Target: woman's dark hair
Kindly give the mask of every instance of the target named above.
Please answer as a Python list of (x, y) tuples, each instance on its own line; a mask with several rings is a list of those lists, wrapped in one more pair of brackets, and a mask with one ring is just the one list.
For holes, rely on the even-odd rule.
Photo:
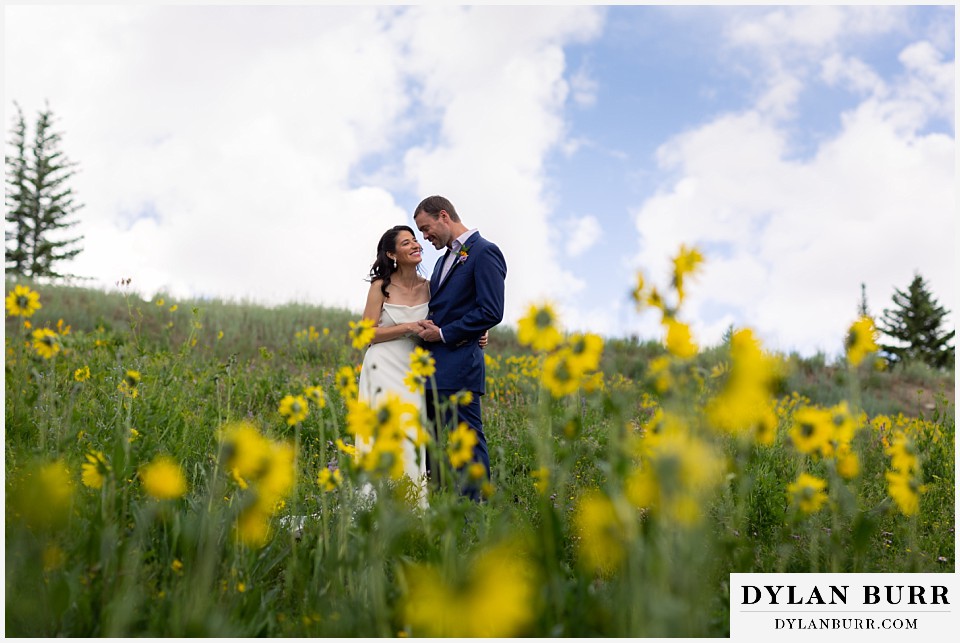
[(386, 231), (382, 236), (377, 246), (377, 257), (371, 268), (369, 278), (370, 283), (381, 279), (380, 287), (385, 298), (389, 298), (387, 288), (391, 281), (391, 276), (397, 270), (394, 266), (394, 261), (388, 257), (387, 253), (396, 253), (396, 240), (400, 232), (406, 231), (416, 238), (413, 229), (405, 225), (398, 225)]

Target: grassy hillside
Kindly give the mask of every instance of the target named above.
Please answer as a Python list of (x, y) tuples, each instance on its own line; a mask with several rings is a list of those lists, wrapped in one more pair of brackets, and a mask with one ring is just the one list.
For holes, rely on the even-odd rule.
[[(111, 292), (68, 286), (37, 286), (28, 280), (27, 284), (42, 291), (44, 306), (30, 319), (36, 326), (53, 325), (62, 319), (77, 331), (92, 332), (102, 328), (105, 334), (119, 338), (132, 329), (145, 350), (169, 350), (195, 338), (223, 336), (209, 343), (210, 354), (218, 359), (250, 360), (264, 350), (283, 356), (298, 346), (309, 347), (316, 363), (330, 367), (348, 346), (348, 322), (359, 317), (350, 311), (298, 303), (270, 307), (242, 302), (175, 300), (162, 294), (148, 302), (135, 293), (125, 293), (119, 289)], [(951, 404), (955, 402), (955, 371), (938, 371), (918, 362), (889, 371), (865, 371), (859, 382), (862, 408), (870, 415), (883, 414), (916, 417), (932, 412), (940, 395)], [(849, 395), (849, 376), (843, 365), (831, 364), (823, 354), (805, 358), (794, 354), (783, 357), (787, 366), (781, 392), (796, 392), (818, 404), (832, 405)], [(605, 344), (601, 369), (609, 375), (618, 373), (631, 380), (643, 381), (651, 361), (667, 353), (659, 339), (611, 338)], [(515, 331), (501, 326), (491, 333), (489, 352), (507, 357), (529, 354), (529, 350), (518, 343)], [(696, 358), (697, 365), (707, 372), (723, 359), (722, 347), (706, 348)], [(321, 336), (319, 342), (298, 341), (297, 333), (307, 334), (312, 326)], [(7, 335), (19, 331), (16, 318), (6, 318)], [(7, 292), (13, 287), (8, 281)]]
[[(914, 366), (891, 372), (793, 356), (768, 357), (739, 333), (727, 344), (684, 355), (666, 351), (659, 342), (627, 339), (533, 350), (508, 329), (496, 329), (488, 349), (484, 426), (492, 465), (489, 479), (464, 462), (471, 450), (465, 434), (443, 431), (426, 442), (442, 478), (422, 510), (410, 501), (411, 483), (394, 470), (404, 438), (432, 427), (390, 403), (372, 410), (356, 399), (357, 367), (364, 353), (348, 337), (352, 314), (300, 304), (269, 308), (242, 303), (177, 301), (33, 284), (42, 307), (28, 317), (7, 316), (5, 370), (6, 588), (6, 633), (11, 636), (556, 637), (727, 637), (730, 572), (952, 572), (954, 568), (954, 375)], [(481, 486), (484, 503), (464, 501), (456, 488), (470, 479)], [(354, 449), (361, 435), (374, 435), (374, 451), (357, 454)]]

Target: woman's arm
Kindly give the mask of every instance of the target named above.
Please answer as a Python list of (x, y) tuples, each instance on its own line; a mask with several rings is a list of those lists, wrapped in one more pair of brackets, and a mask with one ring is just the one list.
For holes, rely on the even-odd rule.
[(382, 328), (379, 325), (383, 305), (385, 298), (381, 290), (379, 280), (375, 280), (371, 284), (363, 314), (363, 319), (372, 320), (374, 324), (375, 334), (371, 344), (387, 341), (411, 335), (419, 332), (419, 325), (415, 323), (408, 323)]

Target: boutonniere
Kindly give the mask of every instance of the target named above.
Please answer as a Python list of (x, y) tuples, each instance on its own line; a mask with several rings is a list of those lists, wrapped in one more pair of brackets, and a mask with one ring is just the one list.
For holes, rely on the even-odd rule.
[(462, 264), (467, 260), (468, 256), (469, 246), (464, 246), (459, 250), (458, 255), (456, 260), (458, 264)]

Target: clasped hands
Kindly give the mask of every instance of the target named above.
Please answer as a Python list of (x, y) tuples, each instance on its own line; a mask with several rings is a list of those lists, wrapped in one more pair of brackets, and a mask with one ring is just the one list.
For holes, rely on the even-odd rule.
[[(423, 341), (430, 342), (434, 342), (443, 341), (439, 328), (432, 320), (424, 319), (414, 323), (414, 330)], [(489, 332), (485, 331), (483, 335), (480, 337), (479, 344), (482, 349), (488, 344)]]
[(418, 334), (421, 339), (427, 342), (437, 342), (442, 340), (440, 329), (432, 320), (424, 319), (417, 322), (419, 329)]

